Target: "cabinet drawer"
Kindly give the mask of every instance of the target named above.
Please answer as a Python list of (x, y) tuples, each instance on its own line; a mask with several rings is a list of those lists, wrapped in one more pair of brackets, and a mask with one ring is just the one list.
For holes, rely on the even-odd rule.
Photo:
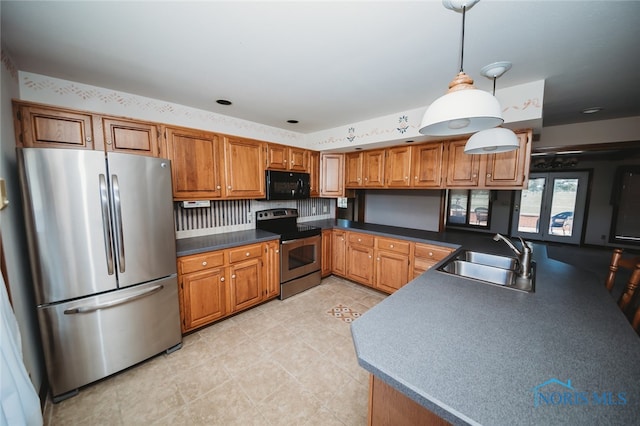
[(349, 233), (348, 238), (349, 243), (356, 244), (368, 247), (374, 247), (374, 236), (366, 234), (356, 233)]
[(202, 254), (184, 257), (179, 258), (180, 272), (183, 274), (194, 272), (224, 265), (224, 255), (222, 251), (215, 251)]
[(403, 254), (409, 254), (410, 250), (410, 243), (406, 241), (397, 240), (378, 237), (376, 240), (377, 248), (379, 249), (391, 251)]
[(454, 249), (438, 246), (428, 245), (426, 244), (416, 243), (415, 248), (415, 258), (423, 258), (429, 260), (433, 260), (438, 261), (443, 259), (449, 255)]
[(414, 271), (417, 271), (418, 275), (424, 272), (429, 269), (437, 263), (439, 261), (424, 259), (426, 258), (417, 258), (417, 256), (414, 260)]
[(248, 259), (257, 258), (262, 255), (262, 245), (258, 244), (258, 245), (245, 246), (232, 249), (228, 249), (229, 257), (229, 263), (233, 263), (241, 261)]

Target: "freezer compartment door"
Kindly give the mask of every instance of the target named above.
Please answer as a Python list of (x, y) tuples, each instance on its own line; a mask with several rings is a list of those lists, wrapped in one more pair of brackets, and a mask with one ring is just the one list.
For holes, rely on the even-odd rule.
[(82, 150), (25, 148), (17, 150), (20, 171), (31, 260), (37, 304), (47, 304), (113, 290), (117, 288), (110, 220), (108, 182), (104, 152)]
[(176, 275), (167, 278), (101, 295), (49, 306), (38, 307), (38, 315), (49, 382), (54, 397), (68, 392), (117, 372), (142, 361), (180, 343), (181, 337)]
[(173, 216), (173, 205), (170, 160), (118, 153), (107, 153), (114, 229), (115, 255), (120, 288), (156, 279), (176, 273), (175, 228)]

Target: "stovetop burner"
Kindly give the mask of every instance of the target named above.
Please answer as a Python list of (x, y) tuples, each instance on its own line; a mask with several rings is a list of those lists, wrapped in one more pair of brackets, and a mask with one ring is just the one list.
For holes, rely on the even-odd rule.
[(256, 212), (256, 228), (281, 235), (281, 241), (285, 241), (315, 236), (321, 234), (321, 228), (297, 223), (298, 213), (297, 209), (278, 208), (260, 211)]

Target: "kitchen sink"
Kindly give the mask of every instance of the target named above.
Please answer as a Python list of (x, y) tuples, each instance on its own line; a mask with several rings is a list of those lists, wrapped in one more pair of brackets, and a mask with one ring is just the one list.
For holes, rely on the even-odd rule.
[(512, 271), (516, 271), (518, 266), (518, 262), (516, 258), (496, 255), (474, 251), (462, 251), (456, 258), (456, 259), (472, 263), (505, 269)]
[(495, 255), (480, 252), (463, 250), (447, 261), (437, 269), (438, 271), (474, 280), (480, 282), (523, 291), (530, 292), (534, 292), (534, 265), (532, 264), (530, 277), (525, 278), (518, 276), (518, 260), (512, 257)]

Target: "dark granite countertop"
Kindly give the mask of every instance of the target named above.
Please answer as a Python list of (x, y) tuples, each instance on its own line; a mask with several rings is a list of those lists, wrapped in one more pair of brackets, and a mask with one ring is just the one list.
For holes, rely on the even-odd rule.
[(176, 240), (176, 249), (178, 257), (183, 256), (217, 250), (266, 241), (278, 239), (280, 235), (265, 231), (254, 229), (250, 230), (224, 233), (195, 237), (180, 239)]

